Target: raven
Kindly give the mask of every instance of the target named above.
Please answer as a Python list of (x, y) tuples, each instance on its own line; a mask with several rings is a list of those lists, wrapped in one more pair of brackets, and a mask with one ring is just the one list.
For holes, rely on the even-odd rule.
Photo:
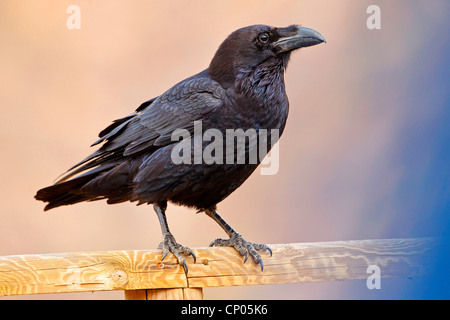
[[(222, 218), (216, 211), (217, 205), (241, 185), (252, 173), (261, 161), (254, 163), (242, 163), (181, 164), (173, 162), (172, 153), (181, 142), (173, 139), (172, 135), (178, 128), (194, 134), (194, 122), (201, 121), (203, 129), (215, 129), (225, 133), (227, 129), (279, 130), (280, 137), (287, 121), (289, 102), (285, 91), (284, 74), (292, 51), (326, 42), (324, 37), (315, 30), (295, 25), (279, 28), (263, 25), (253, 25), (235, 31), (221, 44), (207, 69), (180, 82), (161, 95), (141, 104), (134, 113), (116, 120), (99, 133), (99, 139), (92, 146), (102, 144), (99, 149), (72, 167), (54, 184), (38, 191), (35, 198), (48, 203), (44, 210), (85, 201), (107, 199), (108, 204), (130, 201), (140, 204), (152, 204), (161, 225), (163, 258), (171, 251), (187, 274), (188, 268), (185, 257), (192, 256), (195, 264), (196, 258), (192, 250), (177, 243), (168, 226), (165, 213), (168, 201), (204, 212), (223, 228), (230, 239), (216, 239), (209, 246), (232, 246), (247, 260), (249, 255), (263, 269), (263, 263), (258, 251), (273, 254), (268, 246), (247, 241), (229, 225)], [(248, 157), (249, 146), (244, 150)]]

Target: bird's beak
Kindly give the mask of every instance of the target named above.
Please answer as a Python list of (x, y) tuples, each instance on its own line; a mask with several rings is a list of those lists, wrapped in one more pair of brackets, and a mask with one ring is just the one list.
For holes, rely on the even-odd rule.
[(273, 51), (276, 53), (286, 52), (305, 47), (313, 46), (321, 43), (326, 42), (325, 38), (318, 32), (312, 29), (305, 27), (289, 27), (277, 29), (281, 37), (277, 41), (273, 43)]

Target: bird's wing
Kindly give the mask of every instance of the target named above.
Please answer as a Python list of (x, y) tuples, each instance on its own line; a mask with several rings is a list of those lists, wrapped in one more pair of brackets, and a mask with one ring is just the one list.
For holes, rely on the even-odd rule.
[(62, 182), (82, 172), (92, 168), (98, 171), (100, 166), (106, 169), (114, 166), (125, 157), (131, 157), (146, 152), (151, 152), (163, 146), (177, 142), (171, 140), (172, 132), (177, 129), (185, 129), (193, 133), (194, 121), (199, 120), (223, 105), (224, 90), (218, 83), (202, 74), (189, 78), (179, 83), (163, 94), (142, 104), (133, 114), (116, 120), (99, 134), (100, 139), (95, 142), (92, 146), (104, 143), (99, 149), (67, 171), (57, 183)]

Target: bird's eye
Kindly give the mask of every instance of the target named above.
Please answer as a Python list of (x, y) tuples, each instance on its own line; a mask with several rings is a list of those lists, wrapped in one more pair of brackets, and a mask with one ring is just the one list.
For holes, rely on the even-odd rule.
[(263, 43), (267, 43), (269, 40), (269, 35), (267, 33), (263, 33), (259, 35), (259, 41)]

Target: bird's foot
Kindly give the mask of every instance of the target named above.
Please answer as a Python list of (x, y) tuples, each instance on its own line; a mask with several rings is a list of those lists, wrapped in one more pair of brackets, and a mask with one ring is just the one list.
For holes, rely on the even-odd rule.
[(192, 256), (194, 260), (194, 263), (196, 263), (196, 257), (193, 251), (189, 248), (183, 246), (176, 242), (175, 238), (172, 234), (168, 233), (163, 235), (163, 242), (161, 242), (158, 248), (163, 250), (163, 255), (161, 260), (162, 262), (170, 251), (174, 255), (178, 262), (183, 268), (187, 276), (188, 271), (188, 267), (184, 256)]
[(255, 263), (260, 265), (262, 272), (264, 267), (263, 262), (261, 257), (257, 251), (264, 252), (269, 252), (272, 257), (272, 250), (268, 246), (264, 244), (259, 244), (253, 243), (246, 241), (239, 233), (235, 232), (227, 239), (217, 239), (211, 242), (209, 246), (227, 246), (234, 247), (244, 258), (244, 264), (247, 260), (249, 255), (250, 255)]

